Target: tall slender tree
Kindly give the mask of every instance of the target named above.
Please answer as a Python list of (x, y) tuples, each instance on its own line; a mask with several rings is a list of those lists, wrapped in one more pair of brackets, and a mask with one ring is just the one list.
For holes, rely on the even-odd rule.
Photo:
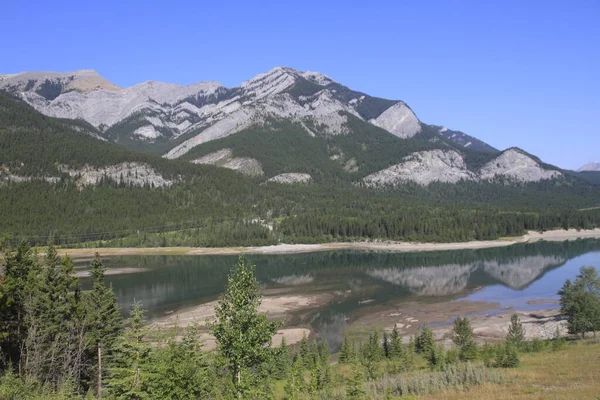
[[(252, 388), (252, 382), (249, 378), (252, 374), (252, 370), (264, 363), (271, 353), (268, 349), (278, 324), (267, 320), (266, 315), (259, 313), (258, 309), (261, 302), (261, 289), (255, 275), (255, 266), (247, 261), (243, 255), (238, 260), (237, 264), (229, 275), (227, 287), (225, 292), (215, 308), (216, 320), (208, 324), (217, 341), (218, 352), (230, 373), (236, 396), (241, 397)], [(248, 377), (247, 381), (242, 380), (243, 376)]]
[(105, 280), (105, 276), (106, 268), (103, 264), (97, 252), (94, 259), (90, 265), (90, 274), (93, 283), (91, 291), (87, 297), (85, 302), (86, 308), (86, 341), (90, 354), (88, 355), (95, 367), (95, 379), (97, 396), (101, 397), (103, 374), (103, 358), (105, 363), (107, 358), (111, 356), (115, 342), (122, 331), (122, 316), (118, 306), (116, 296), (111, 287), (107, 287)]

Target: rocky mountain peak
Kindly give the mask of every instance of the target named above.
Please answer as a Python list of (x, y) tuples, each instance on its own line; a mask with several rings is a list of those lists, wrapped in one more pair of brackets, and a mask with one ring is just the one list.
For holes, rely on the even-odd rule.
[(578, 172), (591, 171), (600, 171), (600, 163), (594, 162), (589, 162), (577, 170)]

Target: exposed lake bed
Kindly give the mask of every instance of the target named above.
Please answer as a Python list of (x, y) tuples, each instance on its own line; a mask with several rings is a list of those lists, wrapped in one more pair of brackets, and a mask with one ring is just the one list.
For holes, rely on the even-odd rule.
[[(582, 265), (600, 266), (600, 241), (588, 239), (568, 242), (537, 242), (489, 249), (398, 253), (366, 251), (334, 251), (280, 255), (266, 254), (247, 255), (248, 259), (257, 265), (256, 275), (265, 288), (262, 310), (274, 318), (286, 320), (280, 336), (285, 336), (288, 344), (307, 333), (326, 339), (334, 350), (339, 346), (344, 333), (359, 336), (376, 328), (389, 330), (396, 326), (405, 337), (413, 335), (423, 323), (430, 325), (439, 339), (446, 334), (454, 318), (459, 315), (470, 315), (477, 337), (484, 341), (494, 341), (503, 336), (513, 311), (520, 314), (526, 328), (536, 337), (545, 337), (556, 332), (557, 318), (557, 292), (566, 279), (573, 279)], [(215, 302), (225, 286), (227, 274), (236, 261), (236, 255), (212, 256), (169, 255), (133, 256), (108, 256), (105, 261), (110, 271), (122, 269), (136, 273), (106, 275), (124, 309), (135, 300), (141, 302), (152, 322), (163, 327), (173, 323), (182, 326), (194, 322), (203, 323), (212, 316)], [(78, 269), (83, 270), (87, 261), (78, 265)], [(84, 287), (89, 280), (82, 278)]]

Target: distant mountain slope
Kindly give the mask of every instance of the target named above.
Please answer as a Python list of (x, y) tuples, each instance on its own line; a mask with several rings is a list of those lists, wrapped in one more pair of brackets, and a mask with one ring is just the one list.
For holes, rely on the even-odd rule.
[(592, 162), (590, 162), (586, 164), (578, 169), (577, 172), (590, 171), (600, 171), (600, 163)]
[(477, 151), (493, 153), (498, 152), (498, 150), (486, 143), (472, 136), (466, 134), (460, 131), (452, 130), (442, 126), (434, 126), (439, 132), (441, 134), (447, 138), (466, 148)]

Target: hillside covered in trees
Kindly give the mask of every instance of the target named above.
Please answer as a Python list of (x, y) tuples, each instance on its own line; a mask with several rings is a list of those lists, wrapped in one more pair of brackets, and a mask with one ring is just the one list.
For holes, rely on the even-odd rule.
[[(421, 241), (454, 241), (483, 240), (522, 234), (525, 230), (544, 230), (556, 228), (593, 228), (600, 224), (600, 210), (596, 208), (600, 194), (600, 187), (574, 176), (528, 183), (484, 182), (434, 183), (424, 186), (409, 183), (393, 188), (374, 190), (356, 184), (347, 173), (334, 168), (326, 154), (321, 157), (311, 143), (322, 139), (299, 135), (292, 126), (282, 125), (276, 139), (261, 131), (248, 133), (247, 147), (239, 148), (240, 155), (253, 156), (253, 146), (267, 147), (276, 153), (263, 168), (297, 170), (300, 164), (288, 154), (314, 154), (315, 161), (307, 171), (314, 177), (313, 183), (288, 185), (268, 182), (262, 177), (251, 177), (226, 169), (174, 160), (128, 150), (94, 137), (94, 128), (84, 123), (46, 117), (12, 96), (0, 92), (0, 234), (17, 242), (24, 238), (34, 244), (44, 244), (51, 240), (57, 244), (108, 241), (107, 245), (150, 246), (179, 245), (202, 246), (261, 245), (283, 242), (306, 243), (363, 239), (383, 239)], [(351, 154), (361, 142), (374, 151), (355, 158), (357, 163), (367, 171), (380, 168), (376, 154), (391, 147), (396, 137), (383, 135), (373, 125), (372, 130), (334, 138), (336, 146)], [(405, 152), (426, 148), (431, 143), (423, 139), (406, 142)], [(490, 154), (473, 152), (466, 156), (474, 166), (485, 162)]]

